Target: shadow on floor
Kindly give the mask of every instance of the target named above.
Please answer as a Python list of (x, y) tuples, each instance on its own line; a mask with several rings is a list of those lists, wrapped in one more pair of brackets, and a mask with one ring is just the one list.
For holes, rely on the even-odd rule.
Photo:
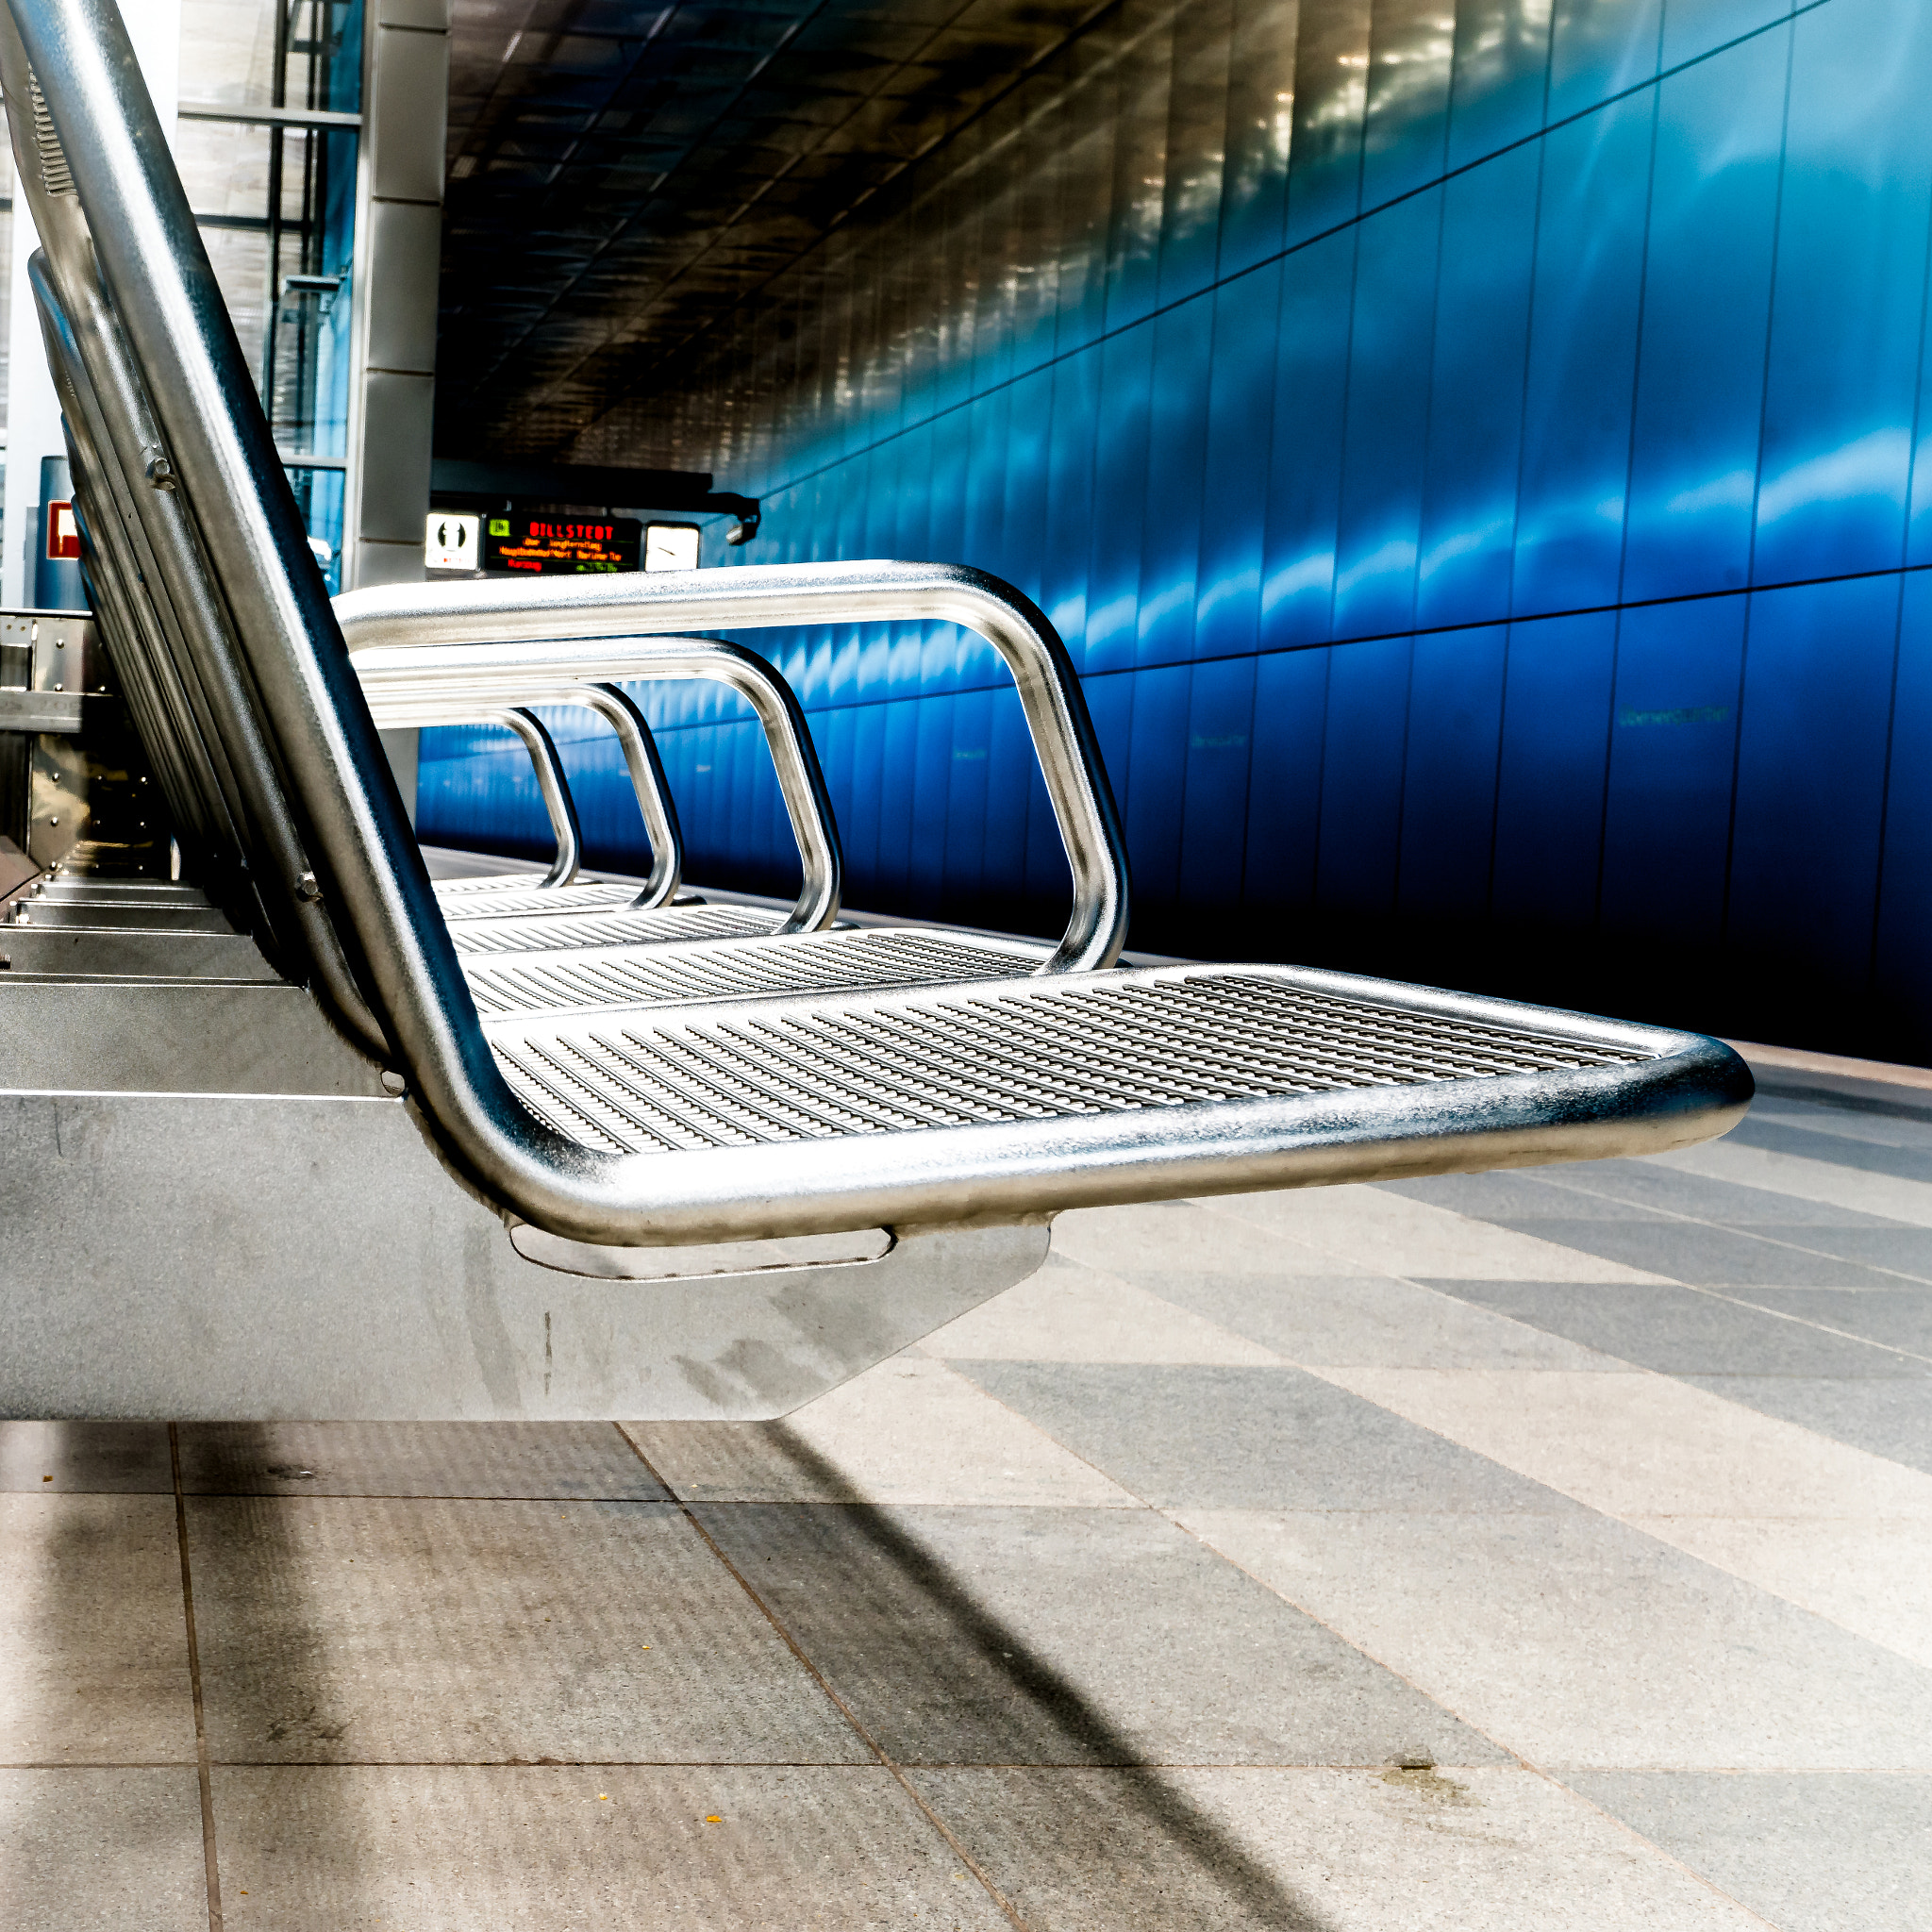
[[(1031, 1924), (1028, 1890), (1074, 1890), (1110, 1896), (1112, 1923), (1193, 1932), (1234, 1924), (1295, 1932), (1329, 1932), (1329, 1924), (1198, 1807), (1073, 1684), (978, 1600), (969, 1583), (877, 1507), (837, 1505), (841, 1522), (921, 1599), (944, 1634), (941, 1641), (920, 1647), (914, 1668), (929, 1678), (966, 1679), (990, 1674), (1016, 1692), (1025, 1714), (1012, 1730), (1015, 1754), (1006, 1766), (979, 1771), (980, 1802), (966, 1799), (967, 1767), (901, 1772), (929, 1809)], [(848, 1489), (844, 1473), (781, 1423), (771, 1426), (767, 1438), (821, 1493)], [(820, 1666), (751, 1578), (734, 1563), (740, 1580), (816, 1673)], [(901, 1684), (901, 1705), (924, 1703), (932, 1689)], [(1018, 1832), (1014, 1816), (997, 1813), (1021, 1805), (1029, 1812)], [(1018, 1859), (1002, 1845), (1026, 1840)], [(889, 1755), (869, 1733), (866, 1742), (884, 1758)], [(1075, 1767), (1105, 1777), (1067, 1775)]]

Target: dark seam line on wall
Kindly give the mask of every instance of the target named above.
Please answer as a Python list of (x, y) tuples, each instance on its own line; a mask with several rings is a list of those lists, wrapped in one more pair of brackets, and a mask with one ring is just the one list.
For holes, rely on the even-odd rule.
[[(870, 442), (763, 489), (766, 501), (876, 451), (898, 438), (931, 425), (1020, 382), (1041, 374), (1248, 276), (1274, 266), (1406, 202), (1428, 194), (1462, 175), (1640, 94), (1757, 38), (1787, 26), (1804, 15), (1831, 4), (1833, 0), (1808, 0), (1790, 13), (1709, 49), (1514, 141), (1274, 253), (1114, 327), (1105, 328), (1077, 345), (1053, 355), (914, 423), (907, 424)], [(805, 262), (823, 246), (823, 240), (802, 255), (786, 271)]]
[[(1504, 615), (1455, 624), (1281, 645), (1255, 651), (1221, 652), (1158, 664), (1130, 665), (1078, 673), (1082, 683), (1184, 665), (1260, 659), (1406, 638), (1417, 639), (1563, 621), (1588, 615), (1613, 615), (1624, 611), (1766, 594), (1791, 590), (1932, 572), (1930, 562), (1704, 591), (1513, 616)], [(810, 714), (1009, 689), (1006, 680), (993, 680), (916, 692), (892, 692), (874, 697), (818, 703), (800, 701)], [(724, 719), (669, 724), (652, 728), (666, 731), (741, 721)]]
[[(1884, 919), (1891, 773), (1898, 727), (1897, 694), (1903, 657), (1905, 585), (1902, 574), (1895, 621), (1893, 667), (1889, 698), (1883, 784), (1880, 795), (1877, 860), (1874, 872), (1871, 961), (1867, 987), (1875, 991), (1879, 976), (1880, 941)], [(1920, 421), (1924, 396), (1925, 354), (1928, 320), (1932, 318), (1932, 224), (1928, 224), (1925, 267), (1922, 276), (1922, 301), (1912, 418), (1915, 426)], [(1901, 535), (1901, 570), (1909, 569), (1910, 510), (1918, 480), (1920, 440), (1914, 436), (1906, 479), (1907, 525)]]
[[(1770, 383), (1778, 272), (1784, 230), (1784, 192), (1787, 177), (1795, 32), (1788, 38), (1778, 165), (1772, 207), (1772, 243), (1766, 289), (1766, 318), (1763, 330), (1758, 441), (1754, 462), (1751, 525), (1747, 545), (1746, 580), (1754, 577), (1757, 559), (1766, 429), (1769, 416)], [(1733, 714), (1730, 779), (1723, 886), (1719, 900), (1719, 945), (1728, 944), (1734, 883), (1744, 713), (1753, 630), (1753, 607), (1745, 606)]]
[[(1624, 591), (1630, 541), (1628, 505), (1635, 469), (1638, 431), (1638, 411), (1642, 377), (1644, 331), (1649, 294), (1649, 255), (1655, 202), (1659, 96), (1653, 93), (1649, 102), (1642, 241), (1634, 326), (1624, 484), (1624, 515), (1619, 532), (1617, 588), (1620, 601)], [(1622, 621), (1611, 636), (1608, 704), (1604, 723), (1604, 752), (1596, 843), (1596, 873), (1592, 902), (1592, 918), (1601, 924), (1606, 878), (1615, 745), (1616, 699), (1621, 676)], [(1657, 21), (1657, 59), (1662, 59), (1664, 15), (1660, 8)]]
[[(1547, 147), (1539, 151), (1532, 219), (1524, 322), (1523, 372), (1518, 399), (1517, 490), (1512, 500), (1509, 571), (1512, 599), (1516, 584), (1522, 508), (1528, 444), (1528, 413), (1533, 345), (1535, 341), (1544, 192), (1547, 173)], [(1492, 775), (1489, 855), (1483, 903), (1485, 917), (1494, 917), (1502, 786), (1509, 719), (1511, 657), (1506, 641), (1498, 701), (1495, 764)], [(1554, 55), (1555, 11), (1553, 7), (1547, 31), (1541, 110), (1547, 118)]]
[[(1932, 562), (1926, 562), (1641, 600), (1577, 608), (1512, 617), (1507, 615), (1404, 631), (1392, 631), (1276, 646), (1259, 650), (1221, 652), (1158, 664), (1132, 665), (1078, 673), (1081, 684), (1150, 671), (1221, 662), (1252, 661), (1402, 638), (1416, 639), (1564, 621), (1589, 615), (1614, 615), (1623, 611), (1766, 594), (1785, 591), (1931, 573)], [(873, 697), (835, 701), (800, 701), (808, 716), (1005, 691), (1011, 687), (1003, 679), (927, 691), (891, 692)], [(750, 719), (713, 718), (652, 724), (658, 735), (755, 722)]]

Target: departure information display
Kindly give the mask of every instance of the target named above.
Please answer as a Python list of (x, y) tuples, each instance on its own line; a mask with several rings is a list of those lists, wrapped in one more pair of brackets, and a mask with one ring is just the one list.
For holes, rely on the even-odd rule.
[(582, 520), (550, 515), (498, 514), (486, 519), (482, 560), (483, 570), (540, 575), (600, 574), (639, 571), (642, 525), (636, 519)]

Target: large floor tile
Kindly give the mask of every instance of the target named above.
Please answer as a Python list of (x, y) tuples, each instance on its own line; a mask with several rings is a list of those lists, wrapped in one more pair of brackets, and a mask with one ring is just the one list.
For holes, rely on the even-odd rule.
[[(1868, 1341), (1932, 1359), (1932, 1289), (1900, 1288), (1885, 1291), (1857, 1291), (1797, 1289), (1766, 1290), (1754, 1292), (1752, 1299), (1760, 1305), (1833, 1330), (1851, 1333)], [(1728, 1362), (1724, 1369), (1734, 1372), (1742, 1365)]]
[(1760, 1923), (1567, 1791), (1518, 1767), (1411, 1771), (1191, 1769), (1149, 1774), (1103, 1771), (920, 1770), (913, 1780), (1035, 1932), (1515, 1932), (1533, 1925), (1612, 1932), (1745, 1932)]
[(179, 1431), (183, 1487), (190, 1493), (662, 1500), (664, 1492), (614, 1425), (604, 1423), (277, 1423), (182, 1424)]
[(1897, 1279), (1885, 1281), (1884, 1287), (1908, 1290), (1932, 1281), (1932, 1230), (1874, 1223), (1867, 1225), (1824, 1227), (1790, 1223), (1765, 1223), (1757, 1230), (1767, 1236), (1848, 1260)]
[(56, 1421), (0, 1421), (0, 1492), (136, 1492), (172, 1494), (173, 1481), (170, 1446), (165, 1424), (148, 1423)]
[[(1538, 1192), (1488, 1216), (1507, 1224), (1532, 1224), (1542, 1219), (1688, 1219), (1725, 1226), (1763, 1231), (1762, 1224), (1778, 1221), (1805, 1227), (1811, 1239), (1824, 1239), (1830, 1232), (1899, 1226), (1847, 1206), (1767, 1194), (1764, 1190), (1711, 1178), (1646, 1157), (1567, 1164), (1533, 1172)], [(1440, 1182), (1392, 1183), (1406, 1191), (1430, 1189)], [(1480, 1182), (1504, 1176), (1469, 1176)]]
[(1865, 1172), (1813, 1157), (1783, 1153), (1735, 1141), (1728, 1138), (1652, 1158), (1657, 1162), (1681, 1171), (1765, 1191), (1772, 1195), (1849, 1208), (1875, 1217), (1932, 1228), (1932, 1183)]
[[(1539, 1371), (1450, 1372), (1334, 1368), (1323, 1373), (1374, 1404), (1608, 1515), (1932, 1518), (1932, 1483), (1925, 1474), (1677, 1378), (1641, 1372), (1613, 1375)], [(1924, 1403), (1932, 1394), (1926, 1381), (1897, 1378), (1843, 1385), (1879, 1396), (1902, 1390)], [(1764, 1387), (1805, 1386), (1791, 1378), (1770, 1377)]]
[[(1197, 1363), (1224, 1365), (1267, 1365), (1279, 1359), (1271, 1349), (1203, 1314), (1191, 1296), (1184, 1307), (1163, 1297), (1168, 1274), (1157, 1270), (1138, 1285), (1122, 1273), (1109, 1273), (1054, 1255), (1035, 1275), (936, 1331), (919, 1345), (933, 1357), (1063, 1361)], [(1215, 1278), (1256, 1288), (1261, 1279), (1251, 1274)], [(1201, 1278), (1189, 1273), (1174, 1278), (1191, 1283)]]
[(1899, 1144), (1896, 1137), (1843, 1132), (1841, 1123), (1819, 1123), (1790, 1117), (1746, 1115), (1729, 1137), (1740, 1146), (1826, 1161), (1863, 1172), (1932, 1185), (1932, 1146)]
[(1727, 1374), (1684, 1377), (1697, 1389), (1832, 1439), (1842, 1445), (1932, 1474), (1932, 1381), (1923, 1378), (1841, 1378)]
[(889, 1772), (879, 1767), (550, 1768), (352, 1766), (217, 1770), (214, 1791), (227, 1932), (351, 1932), (395, 1927), (410, 1932), (546, 1932), (623, 1926), (722, 1932), (896, 1932), (910, 1925), (946, 1932), (992, 1932), (1009, 1922)]
[[(1812, 1322), (1772, 1310), (1771, 1303), (1790, 1291), (1738, 1289), (1734, 1297), (1689, 1288), (1461, 1281), (1441, 1283), (1441, 1288), (1497, 1312), (1614, 1357), (1665, 1373), (1835, 1376), (1932, 1375), (1932, 1365), (1874, 1342), (1834, 1332)], [(1833, 1291), (1844, 1302), (1874, 1299), (1868, 1291)]]
[(1852, 1768), (1874, 1764), (1932, 1769), (1932, 1673), (1622, 1524), (1581, 1512), (1565, 1517), (1363, 1514), (1358, 1516), (1189, 1511), (1179, 1516), (1212, 1546), (1498, 1742), (1542, 1766)]
[(209, 1751), (218, 1761), (845, 1761), (862, 1754), (836, 1712), (674, 1505), (630, 1503), (195, 1497), (188, 1505)]
[[(1337, 1275), (1224, 1274), (1203, 1270), (1184, 1275), (1151, 1274), (1137, 1277), (1148, 1288), (1212, 1322), (1250, 1337), (1292, 1363), (1432, 1367), (1487, 1367), (1618, 1368), (1624, 1365), (1569, 1341), (1416, 1282), (1368, 1274)], [(1172, 1353), (1163, 1358), (1172, 1362), (1191, 1359)]]
[(1376, 1274), (1389, 1275), (1534, 1280), (1633, 1281), (1657, 1278), (1641, 1269), (1594, 1252), (1569, 1248), (1368, 1184), (1215, 1198), (1212, 1211)]
[(1295, 1368), (1247, 1369), (984, 1362), (958, 1364), (964, 1372), (1139, 1496), (1160, 1507), (1318, 1508), (1566, 1508), (1568, 1505), (1507, 1471), (1324, 1380)]
[(1823, 1106), (1761, 1091), (1749, 1114), (1755, 1124), (1778, 1123), (1821, 1134), (1886, 1146), (1932, 1150), (1932, 1112), (1913, 1103), (1870, 1100), (1857, 1106)]
[(197, 1774), (192, 1765), (175, 1768), (0, 1769), (0, 1924), (26, 1932), (207, 1932), (208, 1910)]
[(177, 1532), (172, 1496), (0, 1493), (0, 1764), (193, 1762), (195, 1746)]
[(1932, 1670), (1932, 1521), (1875, 1519), (1845, 1522), (1808, 1518), (1729, 1519), (1700, 1516), (1632, 1517), (1624, 1519), (1651, 1535)]
[[(1593, 1187), (1586, 1194), (1563, 1184), (1572, 1174), (1580, 1172), (1594, 1179), (1603, 1169), (1624, 1167), (1646, 1174), (1642, 1162), (1593, 1162), (1583, 1168), (1507, 1170), (1428, 1176), (1374, 1183), (1376, 1191), (1502, 1225), (1545, 1219), (1578, 1218), (1642, 1220), (1653, 1203), (1622, 1199), (1618, 1191)], [(1677, 1191), (1708, 1185), (1668, 1173), (1659, 1178)], [(1646, 1191), (1656, 1191), (1653, 1178)]]
[(1827, 1775), (1773, 1773), (1736, 1774), (1604, 1771), (1569, 1778), (1577, 1790), (1785, 1932), (1895, 1932), (1925, 1923), (1932, 1888), (1932, 1781), (1922, 1775), (1872, 1773)]
[(1051, 1251), (1058, 1257), (1109, 1273), (1158, 1271), (1184, 1274), (1200, 1267), (1268, 1276), (1300, 1266), (1325, 1268), (1330, 1272), (1354, 1272), (1350, 1262), (1320, 1259), (1247, 1221), (1221, 1212), (1224, 1203), (1220, 1199), (1067, 1211), (1055, 1219)]
[(697, 1513), (836, 1690), (894, 1759), (926, 1763), (1258, 1762), (1386, 1763), (1422, 1752), (1440, 1761), (1484, 1761), (1496, 1754), (1445, 1712), (1153, 1512), (950, 1509), (877, 1510), (839, 1507), (699, 1505)]
[[(1653, 1277), (1701, 1285), (1897, 1286), (1896, 1279), (1853, 1260), (1773, 1240), (1750, 1231), (1689, 1221), (1549, 1220), (1524, 1224), (1550, 1241), (1649, 1272)], [(1410, 1272), (1427, 1279), (1430, 1272), (1418, 1268)]]
[(910, 1352), (888, 1359), (775, 1424), (627, 1424), (625, 1429), (675, 1492), (686, 1499), (1134, 1507), (1137, 1500), (1036, 1426), (940, 1361)]

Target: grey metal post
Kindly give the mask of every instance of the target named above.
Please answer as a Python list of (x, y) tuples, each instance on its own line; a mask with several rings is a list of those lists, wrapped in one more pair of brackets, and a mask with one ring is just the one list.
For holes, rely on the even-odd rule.
[[(449, 61), (449, 0), (375, 0), (370, 10), (365, 67), (364, 142), (358, 216), (358, 390), (344, 526), (347, 551), (343, 589), (421, 580), (424, 522), (429, 508), (440, 251)], [(384, 730), (381, 738), (411, 821), (416, 815), (418, 731)]]

